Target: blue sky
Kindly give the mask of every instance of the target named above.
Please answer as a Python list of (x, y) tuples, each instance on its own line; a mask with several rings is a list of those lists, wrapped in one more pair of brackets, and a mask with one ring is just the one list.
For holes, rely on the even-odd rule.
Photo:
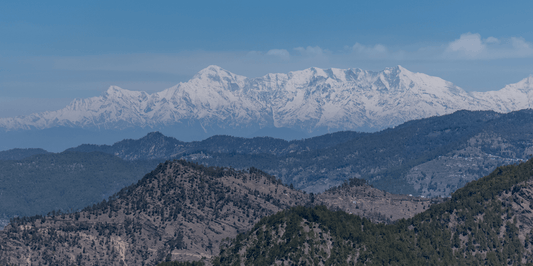
[(508, 84), (517, 82), (533, 73), (533, 18), (530, 13), (533, 8), (532, 1), (516, 1), (509, 3), (499, 1), (351, 1), (81, 1), (0, 1), (0, 118), (62, 108), (74, 98), (99, 96), (111, 85), (117, 85), (126, 89), (151, 92), (160, 91), (190, 78), (207, 65), (216, 64), (234, 73), (251, 77), (260, 76), (270, 72), (285, 72), (313, 67), (360, 68), (375, 71), (400, 64), (411, 71), (442, 77), (469, 91), (497, 90)]

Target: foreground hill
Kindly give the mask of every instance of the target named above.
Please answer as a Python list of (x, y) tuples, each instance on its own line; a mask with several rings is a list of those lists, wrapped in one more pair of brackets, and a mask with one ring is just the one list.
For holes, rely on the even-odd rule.
[[(219, 245), (226, 238), (233, 238), (239, 233), (251, 229), (259, 219), (291, 207), (324, 204), (334, 209), (352, 211), (377, 222), (390, 222), (403, 217), (411, 217), (431, 204), (430, 200), (404, 196), (391, 195), (370, 187), (360, 180), (329, 191), (321, 195), (308, 194), (283, 185), (281, 181), (253, 167), (246, 171), (238, 171), (228, 168), (209, 168), (183, 161), (167, 161), (135, 184), (122, 190), (110, 199), (75, 213), (54, 212), (49, 216), (35, 216), (14, 219), (0, 234), (0, 264), (15, 263), (24, 265), (29, 263), (55, 265), (122, 265), (137, 265), (143, 262), (150, 264), (164, 260), (174, 260), (185, 261), (211, 257), (219, 254)], [(354, 200), (359, 202), (353, 208)]]
[[(254, 168), (246, 172), (223, 168), (208, 168), (181, 161), (164, 163), (136, 184), (122, 190), (110, 200), (71, 214), (53, 213), (53, 216), (14, 219), (0, 234), (0, 264), (15, 264), (92, 265), (98, 264), (111, 265), (153, 263), (165, 260), (195, 260), (203, 258), (218, 265), (241, 263), (256, 265), (287, 264), (339, 265), (348, 264), (374, 265), (393, 264), (426, 265), (515, 265), (533, 262), (532, 230), (533, 226), (532, 208), (533, 196), (533, 161), (499, 168), (491, 174), (456, 191), (450, 200), (432, 205), (423, 212), (407, 220), (402, 220), (390, 225), (372, 223), (370, 220), (341, 211), (328, 210), (325, 206), (301, 207), (324, 203), (322, 197), (352, 199), (349, 191), (370, 190), (356, 201), (374, 196), (376, 206), (393, 200), (387, 198), (387, 193), (373, 191), (360, 180), (320, 195), (306, 194), (281, 185), (280, 181)], [(226, 239), (246, 230), (251, 230), (231, 240)], [(400, 208), (407, 207), (402, 203), (393, 207)], [(342, 207), (330, 205), (334, 210)], [(260, 219), (281, 210), (277, 214)]]
[(453, 193), (451, 200), (436, 205), (410, 219), (400, 221), (392, 225), (375, 224), (363, 218), (340, 211), (335, 212), (320, 206), (312, 208), (296, 207), (262, 219), (252, 230), (223, 245), (220, 256), (214, 259), (214, 265), (275, 265), (413, 265), (533, 265), (533, 206), (533, 160), (518, 165), (500, 167), (488, 176), (470, 183)]
[(207, 168), (181, 161), (162, 164), (136, 184), (122, 190), (110, 200), (71, 214), (62, 214), (56, 213), (52, 216), (36, 216), (14, 220), (0, 232), (0, 264), (5, 265), (12, 263), (18, 264), (79, 265), (138, 265), (142, 262), (152, 264), (166, 258), (184, 260), (198, 259), (218, 254), (220, 241), (227, 237), (231, 237), (250, 228), (262, 217), (273, 214), (290, 206), (303, 205), (309, 201), (309, 195), (291, 189), (282, 185), (280, 181), (255, 169), (245, 172), (219, 168)]

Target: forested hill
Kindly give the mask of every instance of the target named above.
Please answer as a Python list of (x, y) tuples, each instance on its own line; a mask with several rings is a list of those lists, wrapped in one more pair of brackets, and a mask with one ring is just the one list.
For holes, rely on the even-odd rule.
[[(432, 200), (387, 193), (368, 186), (363, 180), (355, 181), (319, 195), (308, 194), (285, 185), (278, 179), (255, 168), (241, 171), (230, 168), (207, 167), (184, 161), (167, 161), (145, 176), (137, 183), (123, 189), (106, 201), (73, 213), (52, 212), (50, 216), (38, 216), (15, 218), (0, 234), (0, 265), (11, 263), (39, 263), (51, 265), (91, 264), (108, 265), (137, 265), (142, 262), (155, 263), (164, 259), (185, 261), (211, 257), (219, 254), (219, 245), (226, 238), (233, 238), (239, 233), (249, 230), (261, 218), (295, 206), (326, 205), (333, 209), (340, 209), (367, 217), (373, 221), (388, 223), (401, 218), (411, 217), (429, 207)], [(102, 154), (94, 152), (89, 154)]]
[(328, 148), (304, 151), (283, 156), (274, 156), (267, 154), (259, 154), (249, 155), (232, 153), (208, 154), (195, 160), (208, 165), (231, 165), (237, 168), (252, 165), (279, 177), (286, 183), (309, 192), (318, 192), (339, 184), (352, 177), (358, 177), (369, 181), (374, 187), (390, 192), (401, 194), (423, 195), (427, 197), (448, 196), (454, 191), (469, 182), (488, 174), (498, 166), (528, 159), (533, 152), (533, 110), (523, 110), (514, 113), (502, 114), (491, 112), (482, 112), (460, 111), (450, 115), (411, 121), (394, 128), (362, 136)]
[(451, 200), (431, 206), (428, 210), (417, 215), (413, 218), (399, 221), (392, 225), (374, 224), (366, 219), (340, 211), (335, 212), (320, 206), (311, 208), (297, 207), (263, 219), (250, 231), (223, 245), (220, 256), (214, 259), (214, 265), (246, 264), (244, 265), (271, 265), (275, 264), (294, 265), (469, 265), (533, 265), (533, 160), (521, 164), (499, 167), (489, 175), (471, 183), (453, 193)]
[[(107, 198), (126, 186), (135, 183), (159, 164), (158, 159), (129, 161), (106, 153), (98, 152), (82, 152), (66, 151), (58, 154), (52, 153), (35, 155), (19, 160), (0, 160), (0, 224), (0, 229), (7, 225), (10, 218), (20, 216), (44, 215), (53, 211), (67, 211), (78, 210)], [(372, 188), (367, 185), (355, 186), (357, 187), (345, 186), (333, 193), (327, 193), (317, 196), (317, 201), (325, 202), (329, 206), (342, 209), (368, 217), (377, 222), (389, 222), (402, 218), (411, 217), (429, 205), (429, 201), (406, 196), (394, 195)], [(382, 201), (385, 197), (391, 201)], [(353, 200), (359, 203), (354, 205)]]
[(246, 172), (225, 168), (209, 168), (182, 161), (168, 161), (144, 177), (136, 184), (123, 189), (109, 200), (70, 214), (54, 213), (50, 216), (37, 216), (14, 219), (0, 234), (0, 265), (18, 264), (53, 265), (152, 265), (165, 259), (184, 260), (193, 260), (218, 254), (220, 242), (225, 238), (234, 236), (249, 229), (261, 218), (292, 206), (308, 204), (311, 200), (310, 195), (284, 186), (280, 180), (253, 168)]
[[(166, 260), (196, 260), (218, 254), (218, 246), (222, 243), (220, 256), (212, 257), (215, 264), (227, 265), (240, 261), (254, 265), (270, 265), (274, 263), (304, 264), (342, 265), (349, 261), (363, 265), (403, 264), (414, 265), (505, 265), (516, 265), (531, 262), (533, 250), (532, 236), (533, 162), (501, 167), (488, 176), (468, 184), (454, 193), (451, 199), (436, 205), (410, 219), (399, 221), (392, 225), (374, 224), (369, 220), (341, 211), (332, 211), (322, 207), (296, 207), (265, 218), (260, 218), (291, 206), (312, 204), (313, 197), (282, 185), (280, 181), (254, 168), (246, 172), (223, 168), (205, 167), (183, 161), (175, 161), (162, 164), (136, 184), (122, 190), (109, 200), (72, 214), (55, 213), (47, 217), (38, 216), (16, 219), (0, 233), (0, 264), (40, 264), (66, 265), (71, 264), (137, 265), (141, 262), (154, 263)], [(328, 193), (342, 192), (346, 188), (363, 187), (362, 183), (339, 188)], [(250, 229), (247, 233), (239, 235), (233, 242), (223, 239)]]
[(160, 158), (181, 158), (213, 166), (230, 166), (240, 169), (256, 167), (280, 178), (286, 184), (292, 184), (297, 188), (316, 193), (321, 192), (332, 186), (340, 185), (349, 178), (356, 177), (368, 180), (374, 187), (394, 193), (420, 195), (428, 197), (447, 196), (467, 183), (488, 174), (498, 166), (527, 160), (533, 152), (533, 110), (522, 110), (506, 114), (501, 114), (488, 111), (459, 111), (449, 115), (428, 118), (407, 122), (397, 127), (374, 133), (339, 132), (303, 140), (290, 142), (271, 138), (256, 138), (250, 139), (225, 136), (216, 136), (200, 142), (182, 142), (170, 137), (166, 137), (159, 133), (152, 133), (138, 140), (125, 140), (110, 146), (84, 145), (71, 149), (77, 151), (100, 151), (116, 155), (124, 159), (133, 160)]

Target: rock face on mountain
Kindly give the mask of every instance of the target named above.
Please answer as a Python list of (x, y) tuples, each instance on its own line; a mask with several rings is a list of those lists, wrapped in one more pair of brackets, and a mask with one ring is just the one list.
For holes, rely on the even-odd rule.
[(478, 93), (469, 93), (445, 80), (420, 73), (413, 73), (400, 66), (375, 72), (358, 69), (328, 69), (312, 68), (287, 73), (271, 74), (256, 78), (249, 78), (231, 73), (217, 66), (209, 66), (201, 71), (190, 80), (155, 94), (126, 90), (112, 85), (102, 96), (85, 99), (76, 99), (64, 109), (14, 118), (0, 118), (0, 128), (7, 130), (30, 129), (42, 129), (58, 127), (70, 127), (105, 130), (109, 129), (146, 128), (155, 128), (178, 125), (181, 129), (199, 127), (207, 134), (233, 133), (253, 132), (263, 128), (288, 128), (316, 135), (323, 132), (343, 130), (377, 130), (397, 125), (410, 120), (451, 113), (458, 110), (491, 110), (499, 112), (507, 112), (531, 107), (533, 103), (530, 99), (533, 94), (532, 76), (509, 86), (499, 91)]

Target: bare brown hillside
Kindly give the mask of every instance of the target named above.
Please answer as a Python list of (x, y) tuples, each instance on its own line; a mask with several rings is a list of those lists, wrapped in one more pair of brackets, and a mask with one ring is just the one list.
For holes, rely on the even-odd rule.
[(331, 189), (322, 193), (317, 196), (317, 200), (332, 209), (339, 209), (351, 214), (355, 214), (361, 217), (365, 217), (376, 223), (390, 223), (397, 220), (410, 218), (417, 214), (426, 210), (432, 204), (440, 202), (444, 199), (432, 199), (403, 195), (393, 194), (377, 189), (366, 184), (359, 185), (345, 185)]
[(184, 161), (166, 161), (136, 184), (122, 190), (108, 201), (87, 208), (79, 212), (68, 214), (55, 213), (48, 217), (38, 216), (16, 219), (0, 233), (0, 264), (38, 265), (150, 265), (165, 260), (187, 261), (208, 258), (219, 254), (219, 245), (226, 238), (231, 238), (252, 228), (259, 219), (296, 205), (322, 205), (367, 217), (376, 222), (389, 222), (397, 219), (410, 217), (426, 208), (431, 201), (407, 196), (392, 195), (366, 185), (346, 185), (319, 195), (307, 194), (283, 185), (280, 180), (254, 168), (244, 171), (238, 171), (228, 168), (206, 167)]
[(232, 237), (251, 228), (260, 218), (277, 212), (288, 207), (307, 203), (309, 196), (303, 193), (283, 186), (279, 180), (253, 169), (249, 173), (219, 168), (207, 168), (182, 161), (175, 161), (162, 164), (155, 170), (143, 178), (138, 184), (122, 190), (114, 199), (73, 214), (57, 214), (51, 217), (42, 217), (38, 216), (16, 220), (0, 232), (0, 264), (44, 265), (151, 265), (167, 258), (174, 260), (194, 260), (218, 254), (220, 241), (227, 237)]

